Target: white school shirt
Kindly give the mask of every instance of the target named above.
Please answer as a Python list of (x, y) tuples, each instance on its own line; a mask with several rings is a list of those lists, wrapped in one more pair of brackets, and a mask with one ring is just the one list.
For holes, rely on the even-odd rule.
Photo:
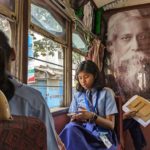
[[(97, 114), (100, 116), (104, 117), (109, 115), (118, 113), (118, 112), (116, 104), (114, 97), (114, 95), (111, 89), (107, 88), (104, 88), (100, 91), (99, 95), (96, 110), (97, 108)], [(84, 92), (86, 93), (82, 92), (76, 92), (73, 97), (73, 99), (70, 106), (69, 111), (70, 112), (77, 112), (79, 107), (83, 107), (86, 108), (85, 99), (85, 94), (88, 101), (89, 99), (89, 91)], [(98, 91), (95, 89), (90, 90), (92, 91), (92, 101), (94, 107), (95, 105), (97, 94)]]

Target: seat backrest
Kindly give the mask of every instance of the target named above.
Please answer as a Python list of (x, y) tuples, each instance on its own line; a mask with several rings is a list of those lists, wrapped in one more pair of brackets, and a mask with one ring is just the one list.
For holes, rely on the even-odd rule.
[(56, 114), (53, 115), (55, 126), (55, 127), (57, 134), (61, 134), (60, 133), (63, 129), (68, 122), (69, 124), (70, 119), (71, 118), (67, 116), (68, 110), (64, 113), (63, 113), (55, 115)]
[(17, 116), (13, 116), (13, 120), (11, 121), (0, 121), (0, 150), (46, 150), (47, 148), (47, 141), (46, 132), (46, 128), (44, 124), (41, 120), (38, 119), (33, 117)]
[(116, 128), (116, 131), (118, 139), (120, 146), (120, 150), (122, 150), (124, 148), (124, 144), (123, 131), (123, 115), (122, 106), (123, 102), (122, 104), (122, 100), (121, 96), (115, 96), (115, 98), (118, 110), (118, 115), (116, 117), (116, 126), (115, 124)]

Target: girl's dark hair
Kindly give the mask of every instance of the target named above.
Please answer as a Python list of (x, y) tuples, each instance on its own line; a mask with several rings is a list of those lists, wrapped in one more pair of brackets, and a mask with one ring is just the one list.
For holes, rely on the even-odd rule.
[(92, 74), (95, 78), (94, 82), (93, 83), (93, 88), (97, 88), (95, 89), (100, 90), (104, 87), (105, 83), (104, 85), (105, 82), (103, 76), (103, 74), (99, 71), (98, 67), (94, 62), (90, 60), (86, 60), (86, 61), (81, 62), (76, 70), (76, 73), (75, 78), (77, 81), (76, 90), (79, 91), (84, 92), (85, 90), (81, 85), (78, 78), (79, 73), (83, 71), (87, 73), (88, 73)]
[(8, 79), (7, 71), (7, 67), (9, 60), (9, 59), (12, 49), (9, 44), (9, 41), (6, 35), (0, 30), (0, 90), (2, 90), (7, 98), (8, 100), (13, 96), (14, 92), (14, 88), (13, 86)]

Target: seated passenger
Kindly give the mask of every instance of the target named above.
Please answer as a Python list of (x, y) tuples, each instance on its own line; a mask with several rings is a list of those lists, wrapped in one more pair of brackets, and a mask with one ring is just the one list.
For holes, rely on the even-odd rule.
[(143, 133), (140, 127), (140, 125), (137, 121), (136, 122), (133, 118), (137, 112), (134, 110), (131, 111), (123, 114), (123, 127), (124, 131), (127, 130), (129, 130), (130, 134), (132, 138), (135, 149), (136, 150), (142, 150), (147, 144)]
[(115, 114), (117, 113), (117, 109), (114, 97), (111, 90), (108, 88), (104, 88), (104, 80), (102, 79), (102, 75), (99, 70), (97, 66), (94, 62), (89, 60), (81, 62), (77, 69), (75, 78), (77, 81), (77, 85), (76, 87), (77, 91), (74, 95), (69, 111), (70, 116), (71, 114), (71, 122), (66, 125), (66, 126), (60, 134), (61, 139), (65, 145), (67, 150), (117, 150), (117, 143), (116, 136), (114, 132), (115, 120)]
[[(142, 150), (147, 144), (143, 133), (141, 127), (140, 129), (140, 124), (135, 120), (133, 118), (136, 114), (137, 112), (135, 110), (131, 110), (133, 111), (125, 112), (123, 114), (123, 129), (124, 131), (129, 130), (130, 136), (131, 134), (132, 139), (135, 149), (136, 150)], [(118, 96), (122, 96), (123, 98), (123, 94), (121, 89), (117, 83), (115, 77), (113, 75), (109, 74), (110, 75), (106, 75), (105, 77), (108, 88), (109, 87), (114, 90), (114, 95)]]
[(60, 148), (61, 150), (65, 149), (61, 141), (57, 135), (55, 131), (53, 120), (52, 116), (48, 107), (40, 92), (24, 84), (19, 82), (12, 77), (8, 72), (9, 63), (13, 60), (15, 60), (15, 56), (14, 49), (10, 47), (8, 40), (8, 39), (5, 34), (1, 31), (0, 32), (0, 91), (1, 89), (7, 98), (10, 106), (10, 108), (11, 114), (16, 115), (20, 115), (31, 116), (36, 117), (40, 119), (45, 123), (47, 130), (47, 149), (50, 150), (57, 150)]

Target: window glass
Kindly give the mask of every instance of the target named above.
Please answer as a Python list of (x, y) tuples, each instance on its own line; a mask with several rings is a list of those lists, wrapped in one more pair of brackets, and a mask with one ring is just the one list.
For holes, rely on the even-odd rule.
[(76, 52), (73, 52), (72, 55), (72, 89), (73, 93), (74, 93), (76, 85), (75, 76), (75, 72), (77, 67), (81, 62), (85, 60), (85, 57), (82, 55)]
[(65, 30), (66, 27), (65, 20), (63, 19), (55, 13), (51, 11), (51, 12), (41, 7), (37, 6), (33, 4), (31, 4), (31, 19), (32, 23), (36, 24), (37, 25), (43, 29), (54, 35), (63, 39), (64, 40), (66, 35)]
[(1, 15), (0, 16), (0, 30), (1, 30), (6, 34), (9, 39), (10, 44), (11, 46), (11, 30), (9, 21), (4, 17)]
[(13, 11), (15, 10), (15, 0), (0, 0), (0, 5), (1, 5)]
[(61, 45), (37, 33), (29, 30), (28, 41), (28, 84), (41, 92), (47, 103), (50, 108), (55, 107), (61, 106), (63, 101), (63, 72), (64, 68), (63, 61), (63, 49)]
[(72, 41), (73, 45), (71, 45), (75, 48), (76, 48), (82, 51), (87, 51), (88, 50), (87, 45), (85, 41), (85, 39), (84, 41), (81, 35), (77, 33), (73, 33), (72, 37), (73, 43)]

